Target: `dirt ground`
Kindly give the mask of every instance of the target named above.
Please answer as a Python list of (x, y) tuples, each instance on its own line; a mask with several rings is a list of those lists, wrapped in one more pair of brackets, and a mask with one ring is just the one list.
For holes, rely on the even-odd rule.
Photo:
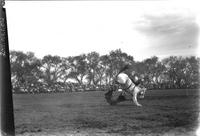
[(70, 93), (48, 94), (14, 94), (15, 129), (17, 136), (130, 136), (194, 136), (198, 125), (199, 105), (199, 90), (152, 90), (147, 92), (145, 99), (139, 99), (139, 102), (144, 106), (140, 107), (137, 107), (130, 101), (120, 103), (114, 106), (110, 106), (104, 99), (104, 92), (78, 92)]

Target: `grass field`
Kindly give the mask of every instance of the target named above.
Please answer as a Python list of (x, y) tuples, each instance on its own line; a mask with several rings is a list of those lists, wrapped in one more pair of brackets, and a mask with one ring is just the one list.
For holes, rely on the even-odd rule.
[(142, 107), (137, 107), (130, 101), (120, 103), (114, 106), (110, 106), (104, 99), (104, 92), (77, 92), (71, 93), (49, 94), (14, 94), (14, 106), (16, 134), (18, 136), (34, 136), (53, 135), (57, 136), (74, 135), (109, 136), (131, 135), (142, 136), (157, 136), (161, 135), (167, 136), (180, 135), (191, 136), (195, 135), (195, 131), (198, 125), (199, 103), (199, 94), (198, 90), (151, 90), (146, 93), (146, 98), (138, 101), (144, 106)]

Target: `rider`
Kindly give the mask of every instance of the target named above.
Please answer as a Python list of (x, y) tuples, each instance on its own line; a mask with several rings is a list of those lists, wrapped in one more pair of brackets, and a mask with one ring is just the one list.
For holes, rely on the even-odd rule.
[(129, 77), (136, 86), (137, 86), (141, 84), (141, 79), (139, 79), (139, 75), (134, 71), (132, 70), (131, 66), (127, 64), (128, 65), (126, 65), (120, 70), (118, 74), (122, 73), (122, 72), (128, 75)]

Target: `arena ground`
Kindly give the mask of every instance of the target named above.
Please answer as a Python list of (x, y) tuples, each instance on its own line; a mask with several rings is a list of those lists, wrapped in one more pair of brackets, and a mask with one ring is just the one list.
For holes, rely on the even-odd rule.
[(130, 101), (123, 102), (111, 107), (105, 100), (103, 91), (63, 93), (55, 94), (14, 94), (14, 102), (15, 124), (16, 135), (19, 136), (68, 136), (74, 136), (72, 135), (80, 136), (84, 135), (85, 136), (119, 136), (123, 135), (148, 136), (164, 136), (194, 136), (198, 125), (199, 105), (199, 90), (182, 90), (152, 90), (147, 92), (145, 99), (138, 100), (144, 107), (137, 107)]

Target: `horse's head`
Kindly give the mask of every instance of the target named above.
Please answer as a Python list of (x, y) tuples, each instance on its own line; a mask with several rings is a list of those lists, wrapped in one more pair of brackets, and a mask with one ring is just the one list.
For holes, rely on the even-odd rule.
[(140, 99), (141, 97), (143, 99), (145, 95), (147, 89), (145, 87), (141, 87), (143, 88), (140, 88), (140, 92), (138, 94)]

